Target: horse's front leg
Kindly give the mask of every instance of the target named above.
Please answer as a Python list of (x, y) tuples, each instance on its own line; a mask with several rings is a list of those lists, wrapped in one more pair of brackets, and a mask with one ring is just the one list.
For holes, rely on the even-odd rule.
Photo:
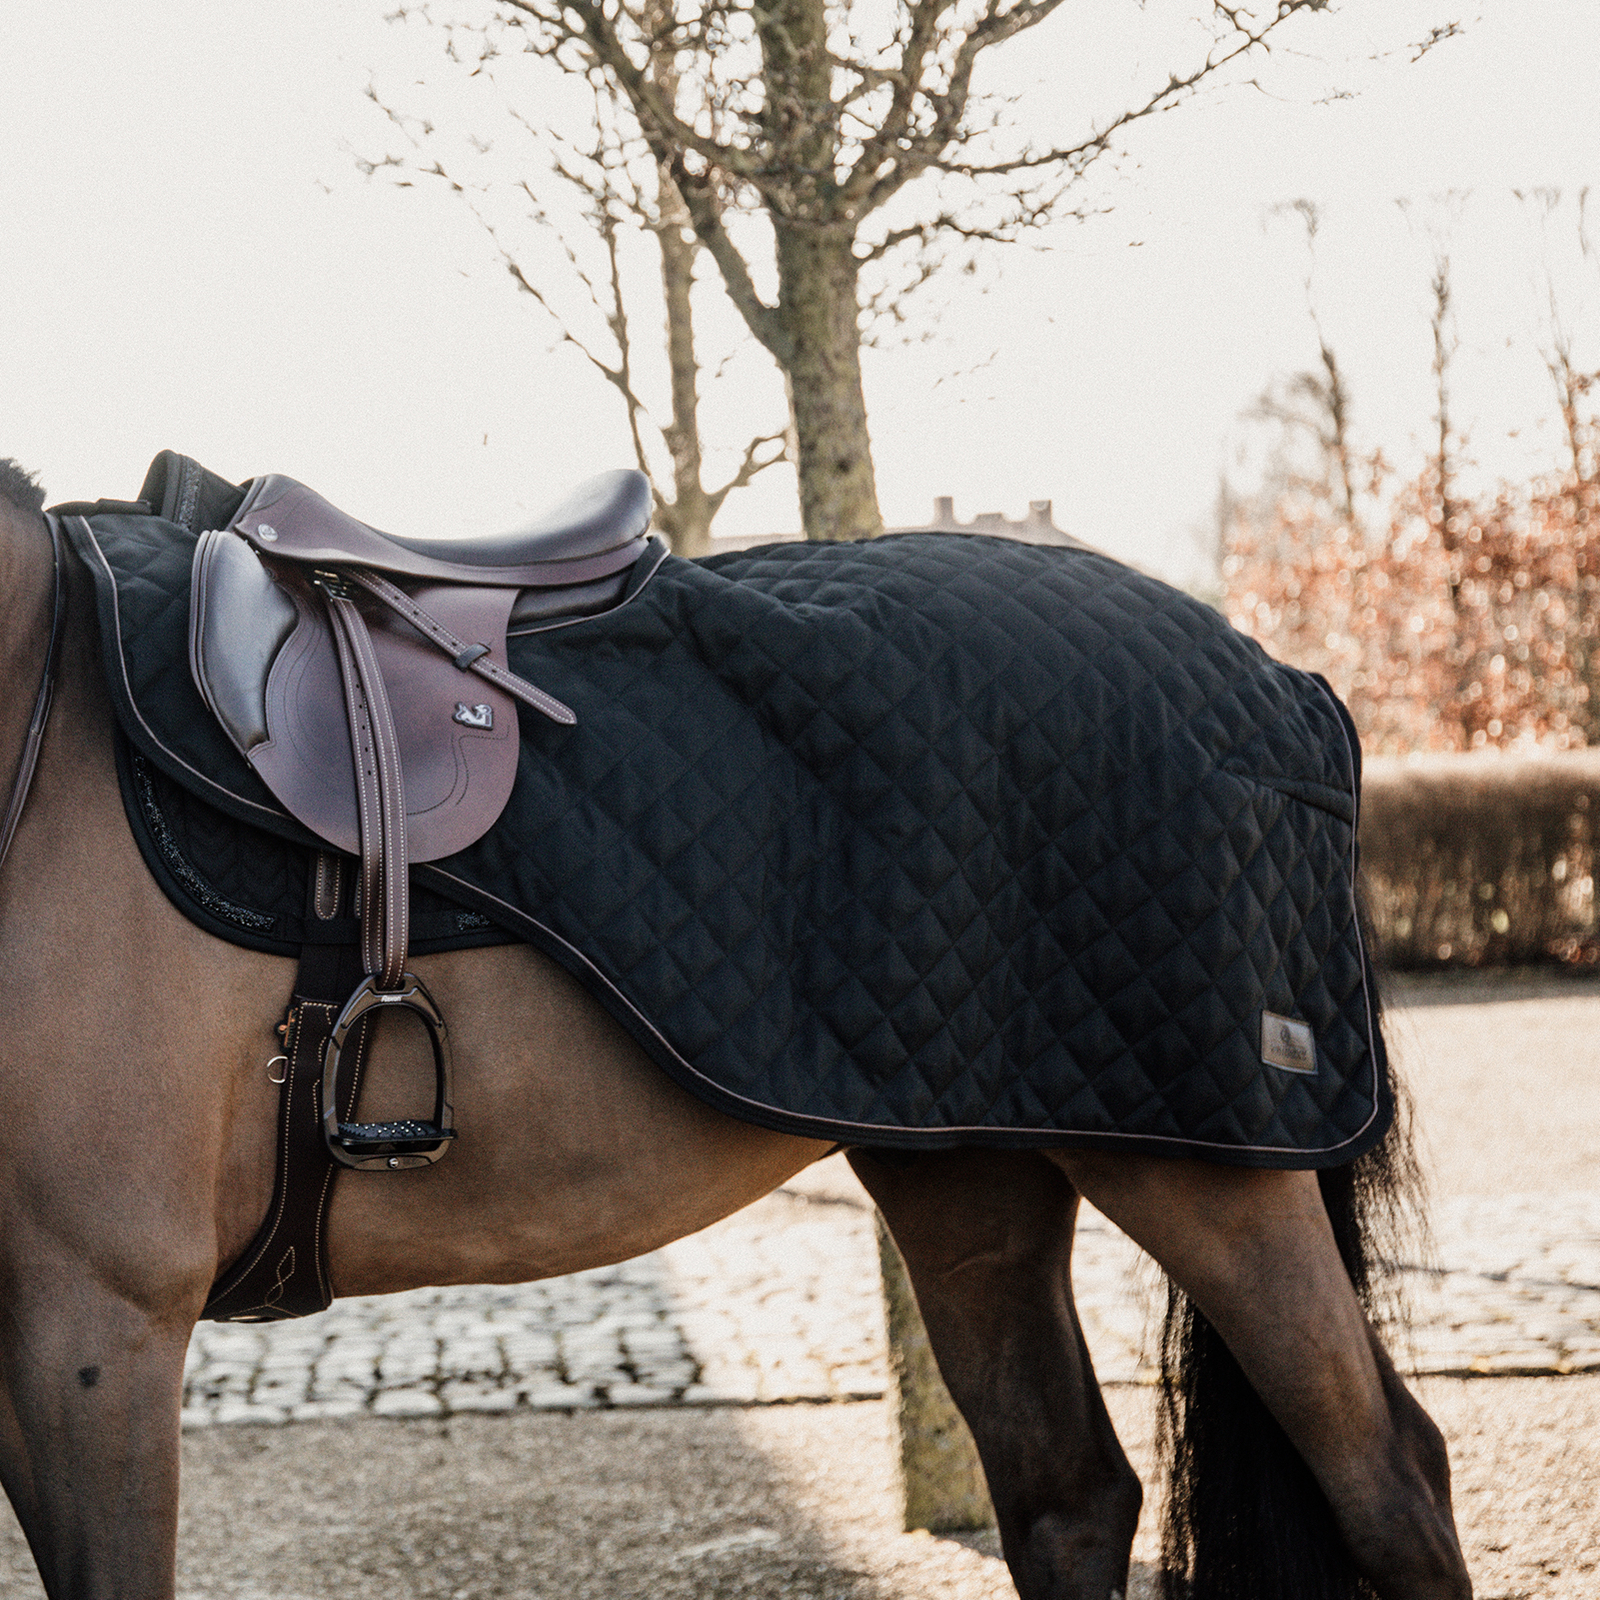
[(852, 1151), (851, 1164), (882, 1211), (904, 1259), (941, 1373), (978, 1446), (997, 1516), (1005, 1556), (1022, 1600), (1102, 1600), (1125, 1591), (1131, 1548), (1142, 1499), (1140, 1485), (1119, 1444), (1098, 1387), (1072, 1299), (1069, 1260), (1079, 1198), (1061, 1174), (1036, 1154), (963, 1150), (921, 1153), (908, 1161)]
[(42, 1231), (11, 1228), (0, 1329), (0, 1476), (26, 1533), (51, 1600), (169, 1600), (173, 1594), (179, 1471), (179, 1412), (186, 1345), (197, 1303), (185, 1284), (160, 1286), (110, 1279)]

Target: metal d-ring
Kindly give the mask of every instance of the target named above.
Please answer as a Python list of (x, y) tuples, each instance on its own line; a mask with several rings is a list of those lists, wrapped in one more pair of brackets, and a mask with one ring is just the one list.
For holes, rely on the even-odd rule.
[[(287, 1055), (280, 1053), (270, 1058), (267, 1064), (267, 1075), (270, 1083), (281, 1086), (287, 1081), (289, 1074), (289, 1059)], [(278, 1063), (282, 1063), (282, 1076), (275, 1076), (273, 1069)]]
[[(441, 1158), (453, 1137), (452, 1072), (447, 1033), (441, 1012), (420, 980), (410, 973), (403, 973), (397, 989), (378, 989), (375, 975), (368, 975), (350, 995), (324, 1047), (322, 1082), (323, 1129), (326, 1145), (337, 1162), (359, 1170), (396, 1170), (432, 1164)], [(435, 1099), (432, 1120), (426, 1123), (410, 1119), (380, 1123), (340, 1122), (338, 1115), (341, 1054), (351, 1034), (371, 1012), (400, 1008), (418, 1015), (427, 1031), (435, 1066)]]

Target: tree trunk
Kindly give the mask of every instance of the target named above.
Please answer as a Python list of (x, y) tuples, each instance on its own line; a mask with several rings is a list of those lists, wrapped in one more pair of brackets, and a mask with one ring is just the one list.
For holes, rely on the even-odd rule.
[(874, 537), (882, 532), (861, 376), (857, 265), (850, 231), (809, 224), (784, 223), (775, 218), (780, 294), (779, 312), (786, 338), (803, 528), (809, 540), (848, 540)]
[(985, 1478), (972, 1436), (954, 1404), (938, 1370), (903, 1262), (880, 1214), (876, 1224), (886, 1306), (891, 1373), (895, 1384), (904, 1500), (903, 1527), (947, 1533), (993, 1526), (995, 1518)]
[(1450, 416), (1450, 381), (1455, 342), (1451, 334), (1452, 272), (1448, 256), (1441, 253), (1436, 256), (1432, 289), (1434, 302), (1430, 320), (1434, 349), (1433, 369), (1437, 401), (1437, 492), (1442, 546), (1450, 561), (1449, 588), (1453, 611), (1460, 613), (1463, 572), (1460, 561), (1461, 528), (1457, 527), (1459, 508), (1454, 496), (1455, 480), (1454, 436)]
[(1357, 534), (1361, 533), (1355, 511), (1351, 447), (1349, 435), (1349, 400), (1343, 374), (1326, 340), (1320, 340), (1320, 352), (1326, 375), (1327, 411), (1330, 425), (1332, 462), (1338, 476), (1338, 485), (1342, 495), (1341, 512), (1347, 527)]
[(698, 245), (687, 234), (689, 216), (668, 170), (657, 163), (659, 224), (656, 231), (660, 254), (673, 413), (663, 432), (673, 462), (674, 496), (672, 507), (658, 509), (658, 518), (675, 553), (689, 558), (710, 554), (712, 508), (702, 480), (702, 451), (698, 423), (698, 362), (696, 357), (692, 302), (693, 271)]

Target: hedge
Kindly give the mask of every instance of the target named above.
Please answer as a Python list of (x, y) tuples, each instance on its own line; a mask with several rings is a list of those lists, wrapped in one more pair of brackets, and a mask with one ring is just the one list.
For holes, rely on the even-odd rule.
[(1600, 818), (1600, 749), (1575, 752), (1519, 755), (1496, 752), (1466, 755), (1368, 759), (1364, 768), (1360, 837), (1366, 897), (1384, 964), (1399, 968), (1523, 964), (1555, 961), (1593, 963), (1600, 949), (1595, 900), (1595, 837)]

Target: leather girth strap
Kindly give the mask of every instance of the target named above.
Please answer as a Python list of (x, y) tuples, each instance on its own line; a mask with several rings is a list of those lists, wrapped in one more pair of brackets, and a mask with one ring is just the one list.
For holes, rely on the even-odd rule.
[[(262, 1321), (294, 1318), (325, 1310), (333, 1298), (327, 1263), (326, 1220), (337, 1166), (323, 1138), (320, 1099), (324, 1048), (349, 992), (360, 981), (363, 962), (354, 946), (307, 943), (303, 948), (290, 1005), (282, 1026), (281, 1083), (273, 1193), (264, 1220), (252, 1242), (214, 1284), (201, 1318), (218, 1321)], [(309, 889), (313, 915), (325, 921), (337, 913), (341, 861), (330, 853), (319, 853)], [(372, 1029), (370, 1018), (353, 1040), (355, 1069), (349, 1075), (344, 1117), (352, 1116), (366, 1064)]]

